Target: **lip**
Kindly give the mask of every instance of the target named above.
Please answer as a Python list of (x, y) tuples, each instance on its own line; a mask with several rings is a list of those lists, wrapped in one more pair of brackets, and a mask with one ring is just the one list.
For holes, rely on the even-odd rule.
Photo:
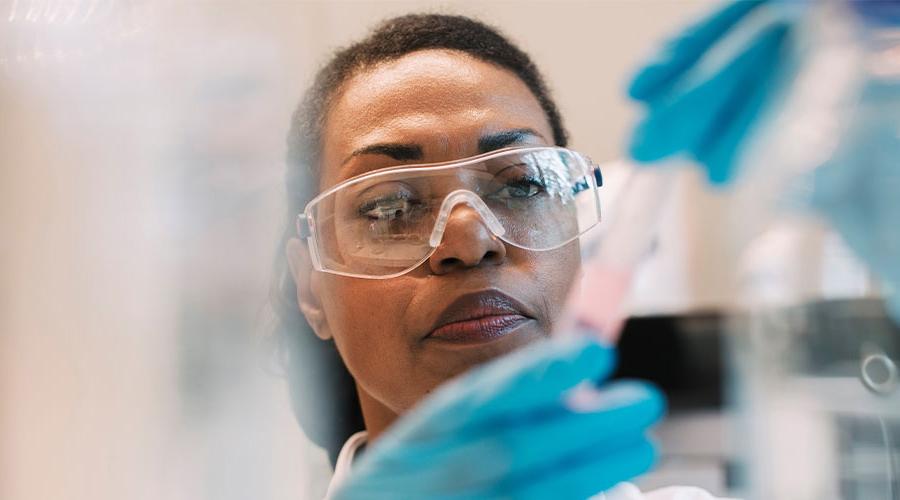
[(447, 306), (434, 323), (425, 339), (460, 344), (473, 344), (489, 342), (504, 337), (523, 324), (532, 321), (533, 317), (526, 312), (527, 308), (515, 299), (504, 293), (497, 290), (487, 290), (479, 292), (462, 295)]

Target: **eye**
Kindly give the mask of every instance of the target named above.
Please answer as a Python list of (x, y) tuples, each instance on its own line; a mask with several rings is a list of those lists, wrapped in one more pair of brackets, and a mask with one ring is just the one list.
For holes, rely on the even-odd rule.
[(506, 181), (504, 186), (495, 192), (491, 197), (512, 199), (530, 198), (538, 195), (546, 191), (546, 186), (542, 179), (531, 176), (525, 176), (514, 179), (511, 179)]
[(359, 207), (359, 214), (373, 221), (389, 221), (402, 219), (408, 217), (418, 208), (423, 205), (420, 201), (401, 196), (391, 196), (377, 199), (367, 202)]

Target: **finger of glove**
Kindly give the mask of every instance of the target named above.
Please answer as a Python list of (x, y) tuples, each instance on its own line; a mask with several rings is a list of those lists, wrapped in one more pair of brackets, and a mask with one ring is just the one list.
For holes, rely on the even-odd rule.
[(474, 369), (465, 375), (440, 388), (403, 419), (395, 424), (395, 430), (383, 436), (390, 440), (431, 439), (441, 434), (457, 432), (461, 429), (479, 426), (481, 421), (528, 411), (544, 406), (557, 404), (567, 390), (586, 380), (599, 381), (609, 376), (614, 367), (614, 350), (597, 342), (586, 336), (576, 336), (569, 338), (559, 338), (539, 342)]
[(596, 390), (597, 401), (589, 411), (571, 411), (562, 402), (550, 408), (543, 407), (532, 412), (483, 421), (481, 427), (462, 430), (451, 440), (426, 440), (408, 442), (404, 448), (404, 460), (413, 463), (425, 463), (439, 458), (445, 461), (486, 462), (489, 469), (508, 473), (532, 467), (537, 463), (551, 461), (557, 457), (567, 455), (589, 443), (596, 445), (605, 441), (614, 441), (630, 434), (642, 435), (646, 429), (661, 418), (665, 407), (664, 397), (655, 386), (641, 381), (620, 381)]
[(708, 129), (709, 122), (712, 120), (709, 108), (714, 105), (713, 99), (723, 82), (707, 81), (670, 105), (650, 110), (645, 120), (635, 128), (629, 147), (629, 154), (635, 161), (646, 163), (658, 161), (691, 148), (699, 135)]
[(356, 464), (353, 477), (346, 487), (349, 491), (415, 492), (419, 495), (444, 497), (480, 495), (488, 489), (535, 468), (542, 469), (586, 448), (594, 450), (617, 450), (635, 441), (661, 416), (664, 406), (663, 397), (654, 386), (636, 381), (615, 382), (597, 391), (599, 399), (591, 411), (571, 412), (559, 400), (551, 411), (544, 407), (515, 421), (495, 421), (496, 427), (483, 428), (477, 433), (460, 431), (429, 439), (408, 440), (393, 446), (386, 446), (382, 437)]
[(657, 454), (654, 446), (645, 438), (641, 438), (632, 445), (611, 453), (607, 450), (600, 450), (560, 462), (554, 466), (519, 481), (520, 486), (511, 493), (511, 497), (521, 499), (584, 499), (611, 488), (617, 484), (631, 479), (651, 469), (656, 460)]
[(685, 30), (677, 37), (666, 45), (659, 57), (640, 70), (629, 85), (628, 94), (633, 99), (643, 101), (655, 101), (666, 91), (679, 76), (696, 63), (712, 45), (752, 11), (768, 0), (750, 0), (734, 2), (693, 26)]
[[(430, 493), (448, 494), (462, 492), (482, 492), (534, 470), (541, 470), (572, 456), (582, 454), (589, 450), (618, 450), (633, 444), (643, 436), (647, 429), (661, 417), (664, 407), (663, 397), (655, 387), (638, 381), (626, 381), (613, 384), (597, 392), (606, 404), (597, 404), (593, 411), (581, 413), (572, 412), (559, 405), (551, 412), (543, 411), (509, 423), (497, 422), (495, 427), (482, 429), (476, 434), (461, 432), (452, 439), (409, 442), (377, 461), (377, 472), (368, 486), (391, 489), (390, 482), (407, 484), (406, 489), (426, 484)], [(366, 455), (358, 466), (358, 472), (363, 474), (370, 466), (371, 455)]]
[(629, 153), (638, 162), (652, 162), (683, 151), (695, 151), (710, 136), (714, 137), (720, 132), (721, 120), (728, 117), (734, 111), (728, 108), (729, 103), (740, 103), (744, 96), (741, 91), (759, 81), (759, 72), (766, 72), (767, 58), (776, 52), (783, 38), (786, 24), (774, 24), (763, 29), (752, 43), (717, 74), (704, 80), (700, 84), (685, 91), (682, 95), (675, 97), (668, 103), (661, 103), (651, 109), (646, 120), (636, 128)]
[(738, 81), (739, 85), (735, 86), (715, 114), (715, 118), (706, 133), (702, 134), (703, 140), (693, 149), (693, 154), (697, 161), (705, 166), (710, 184), (719, 185), (730, 182), (734, 175), (736, 160), (742, 144), (768, 102), (774, 90), (774, 81), (778, 73), (778, 68), (783, 67), (781, 53), (790, 32), (790, 25), (780, 23), (767, 28), (761, 35), (759, 41), (746, 53), (748, 67), (755, 68), (754, 74)]
[(658, 389), (649, 384), (636, 381), (625, 381), (612, 384), (598, 391), (598, 397), (607, 402), (599, 404), (590, 412), (574, 412), (565, 410), (552, 417), (512, 424), (496, 429), (485, 438), (498, 447), (498, 463), (502, 463), (504, 456), (509, 464), (508, 474), (517, 474), (547, 465), (589, 448), (594, 449), (616, 449), (644, 435), (648, 428), (658, 422), (664, 413), (665, 405), (664, 398)]

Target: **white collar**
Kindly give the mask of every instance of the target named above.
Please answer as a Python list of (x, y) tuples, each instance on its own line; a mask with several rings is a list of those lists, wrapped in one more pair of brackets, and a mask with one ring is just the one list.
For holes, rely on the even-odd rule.
[(349, 474), (354, 459), (358, 451), (367, 441), (367, 431), (361, 431), (354, 434), (346, 441), (338, 455), (335, 465), (333, 475), (325, 496), (326, 499), (330, 498), (339, 485), (343, 483)]

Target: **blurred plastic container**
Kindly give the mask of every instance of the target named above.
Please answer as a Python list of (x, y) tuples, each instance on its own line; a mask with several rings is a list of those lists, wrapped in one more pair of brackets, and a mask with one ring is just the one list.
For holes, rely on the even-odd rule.
[(746, 153), (746, 176), (735, 193), (730, 237), (738, 251), (737, 310), (732, 323), (734, 372), (732, 393), (741, 412), (736, 449), (743, 451), (739, 483), (746, 498), (805, 500), (810, 499), (900, 499), (900, 391), (897, 386), (897, 365), (900, 361), (900, 305), (895, 291), (900, 279), (900, 38), (900, 2), (833, 2), (814, 3), (798, 30), (797, 63), (783, 102)]

